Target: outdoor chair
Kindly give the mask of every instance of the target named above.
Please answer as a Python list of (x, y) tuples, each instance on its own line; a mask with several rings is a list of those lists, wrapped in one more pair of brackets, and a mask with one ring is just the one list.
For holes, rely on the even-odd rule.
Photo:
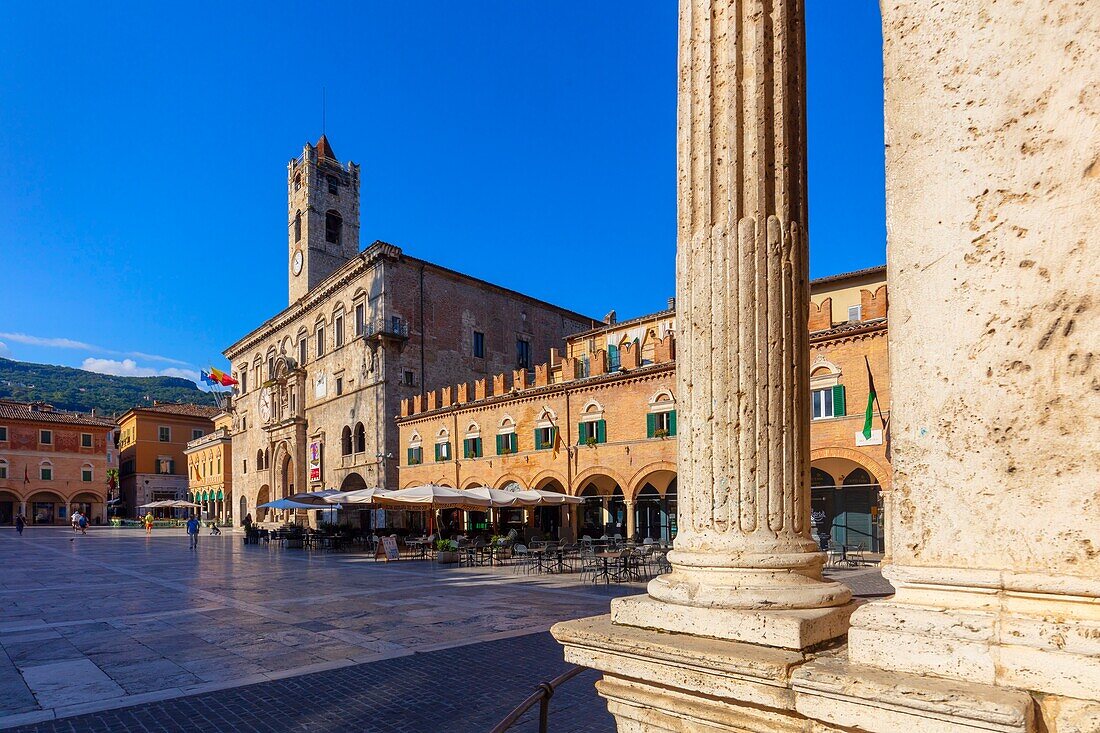
[(864, 543), (860, 543), (856, 545), (846, 545), (844, 549), (845, 558), (848, 565), (852, 567), (866, 565), (865, 552), (866, 548)]
[(614, 566), (611, 570), (611, 579), (617, 582), (622, 582), (631, 578), (633, 561), (632, 551), (628, 549), (624, 549), (619, 552)]
[(526, 546), (522, 544), (517, 544), (513, 546), (513, 572), (520, 572), (529, 573), (532, 566), (532, 558)]

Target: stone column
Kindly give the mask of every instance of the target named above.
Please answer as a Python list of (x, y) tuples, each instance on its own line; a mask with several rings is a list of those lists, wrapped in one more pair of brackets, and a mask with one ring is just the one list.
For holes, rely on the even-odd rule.
[(839, 583), (822, 581), (823, 556), (809, 534), (808, 256), (806, 228), (805, 118), (803, 3), (799, 0), (681, 0), (678, 148), (677, 346), (680, 428), (678, 440), (679, 532), (669, 558), (674, 570), (649, 583), (649, 599), (625, 599), (612, 605), (614, 622), (801, 649), (844, 633), (851, 592)]
[(629, 540), (633, 537), (636, 529), (635, 504), (632, 500), (625, 500), (626, 527), (625, 532), (625, 539)]

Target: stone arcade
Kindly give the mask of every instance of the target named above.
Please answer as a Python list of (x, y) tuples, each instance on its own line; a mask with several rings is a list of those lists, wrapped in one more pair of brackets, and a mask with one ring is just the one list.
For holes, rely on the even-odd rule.
[[(899, 592), (851, 611), (845, 589), (819, 580), (820, 561), (808, 544), (805, 411), (805, 176), (803, 6), (802, 0), (681, 0), (680, 37), (678, 280), (681, 528), (669, 575), (651, 582), (648, 595), (614, 602), (611, 616), (563, 623), (553, 629), (570, 660), (604, 671), (599, 687), (622, 731), (720, 731), (1094, 733), (1100, 730), (1100, 517), (1097, 474), (1100, 394), (1094, 349), (1100, 338), (1096, 315), (1097, 268), (1087, 243), (1100, 227), (1100, 86), (1100, 13), (1091, 2), (900, 1), (883, 4), (889, 285), (892, 296), (893, 488), (886, 507), (889, 530), (883, 571)], [(720, 350), (736, 333), (740, 360)]]

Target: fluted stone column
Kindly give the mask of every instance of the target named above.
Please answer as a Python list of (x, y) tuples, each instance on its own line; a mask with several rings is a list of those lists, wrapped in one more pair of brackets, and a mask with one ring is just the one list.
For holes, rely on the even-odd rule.
[(805, 90), (803, 4), (801, 0), (681, 0), (678, 148), (677, 360), (681, 428), (678, 441), (679, 533), (669, 557), (673, 571), (650, 582), (648, 598), (625, 599), (612, 605), (614, 622), (800, 649), (844, 633), (851, 592), (843, 585), (822, 580), (823, 555), (811, 537), (809, 520), (808, 257), (806, 228)]

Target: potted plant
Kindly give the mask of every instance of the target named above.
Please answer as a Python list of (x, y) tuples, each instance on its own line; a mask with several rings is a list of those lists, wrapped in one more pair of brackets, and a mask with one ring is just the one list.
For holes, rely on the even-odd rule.
[(666, 429), (658, 429), (654, 431), (654, 437), (659, 438), (665, 438), (669, 436), (669, 431)]
[(459, 562), (458, 544), (451, 540), (440, 539), (436, 541), (435, 545), (436, 553), (436, 561), (440, 563), (455, 563)]
[(597, 439), (594, 437), (588, 437), (585, 442), (588, 447), (595, 447), (597, 444)]

